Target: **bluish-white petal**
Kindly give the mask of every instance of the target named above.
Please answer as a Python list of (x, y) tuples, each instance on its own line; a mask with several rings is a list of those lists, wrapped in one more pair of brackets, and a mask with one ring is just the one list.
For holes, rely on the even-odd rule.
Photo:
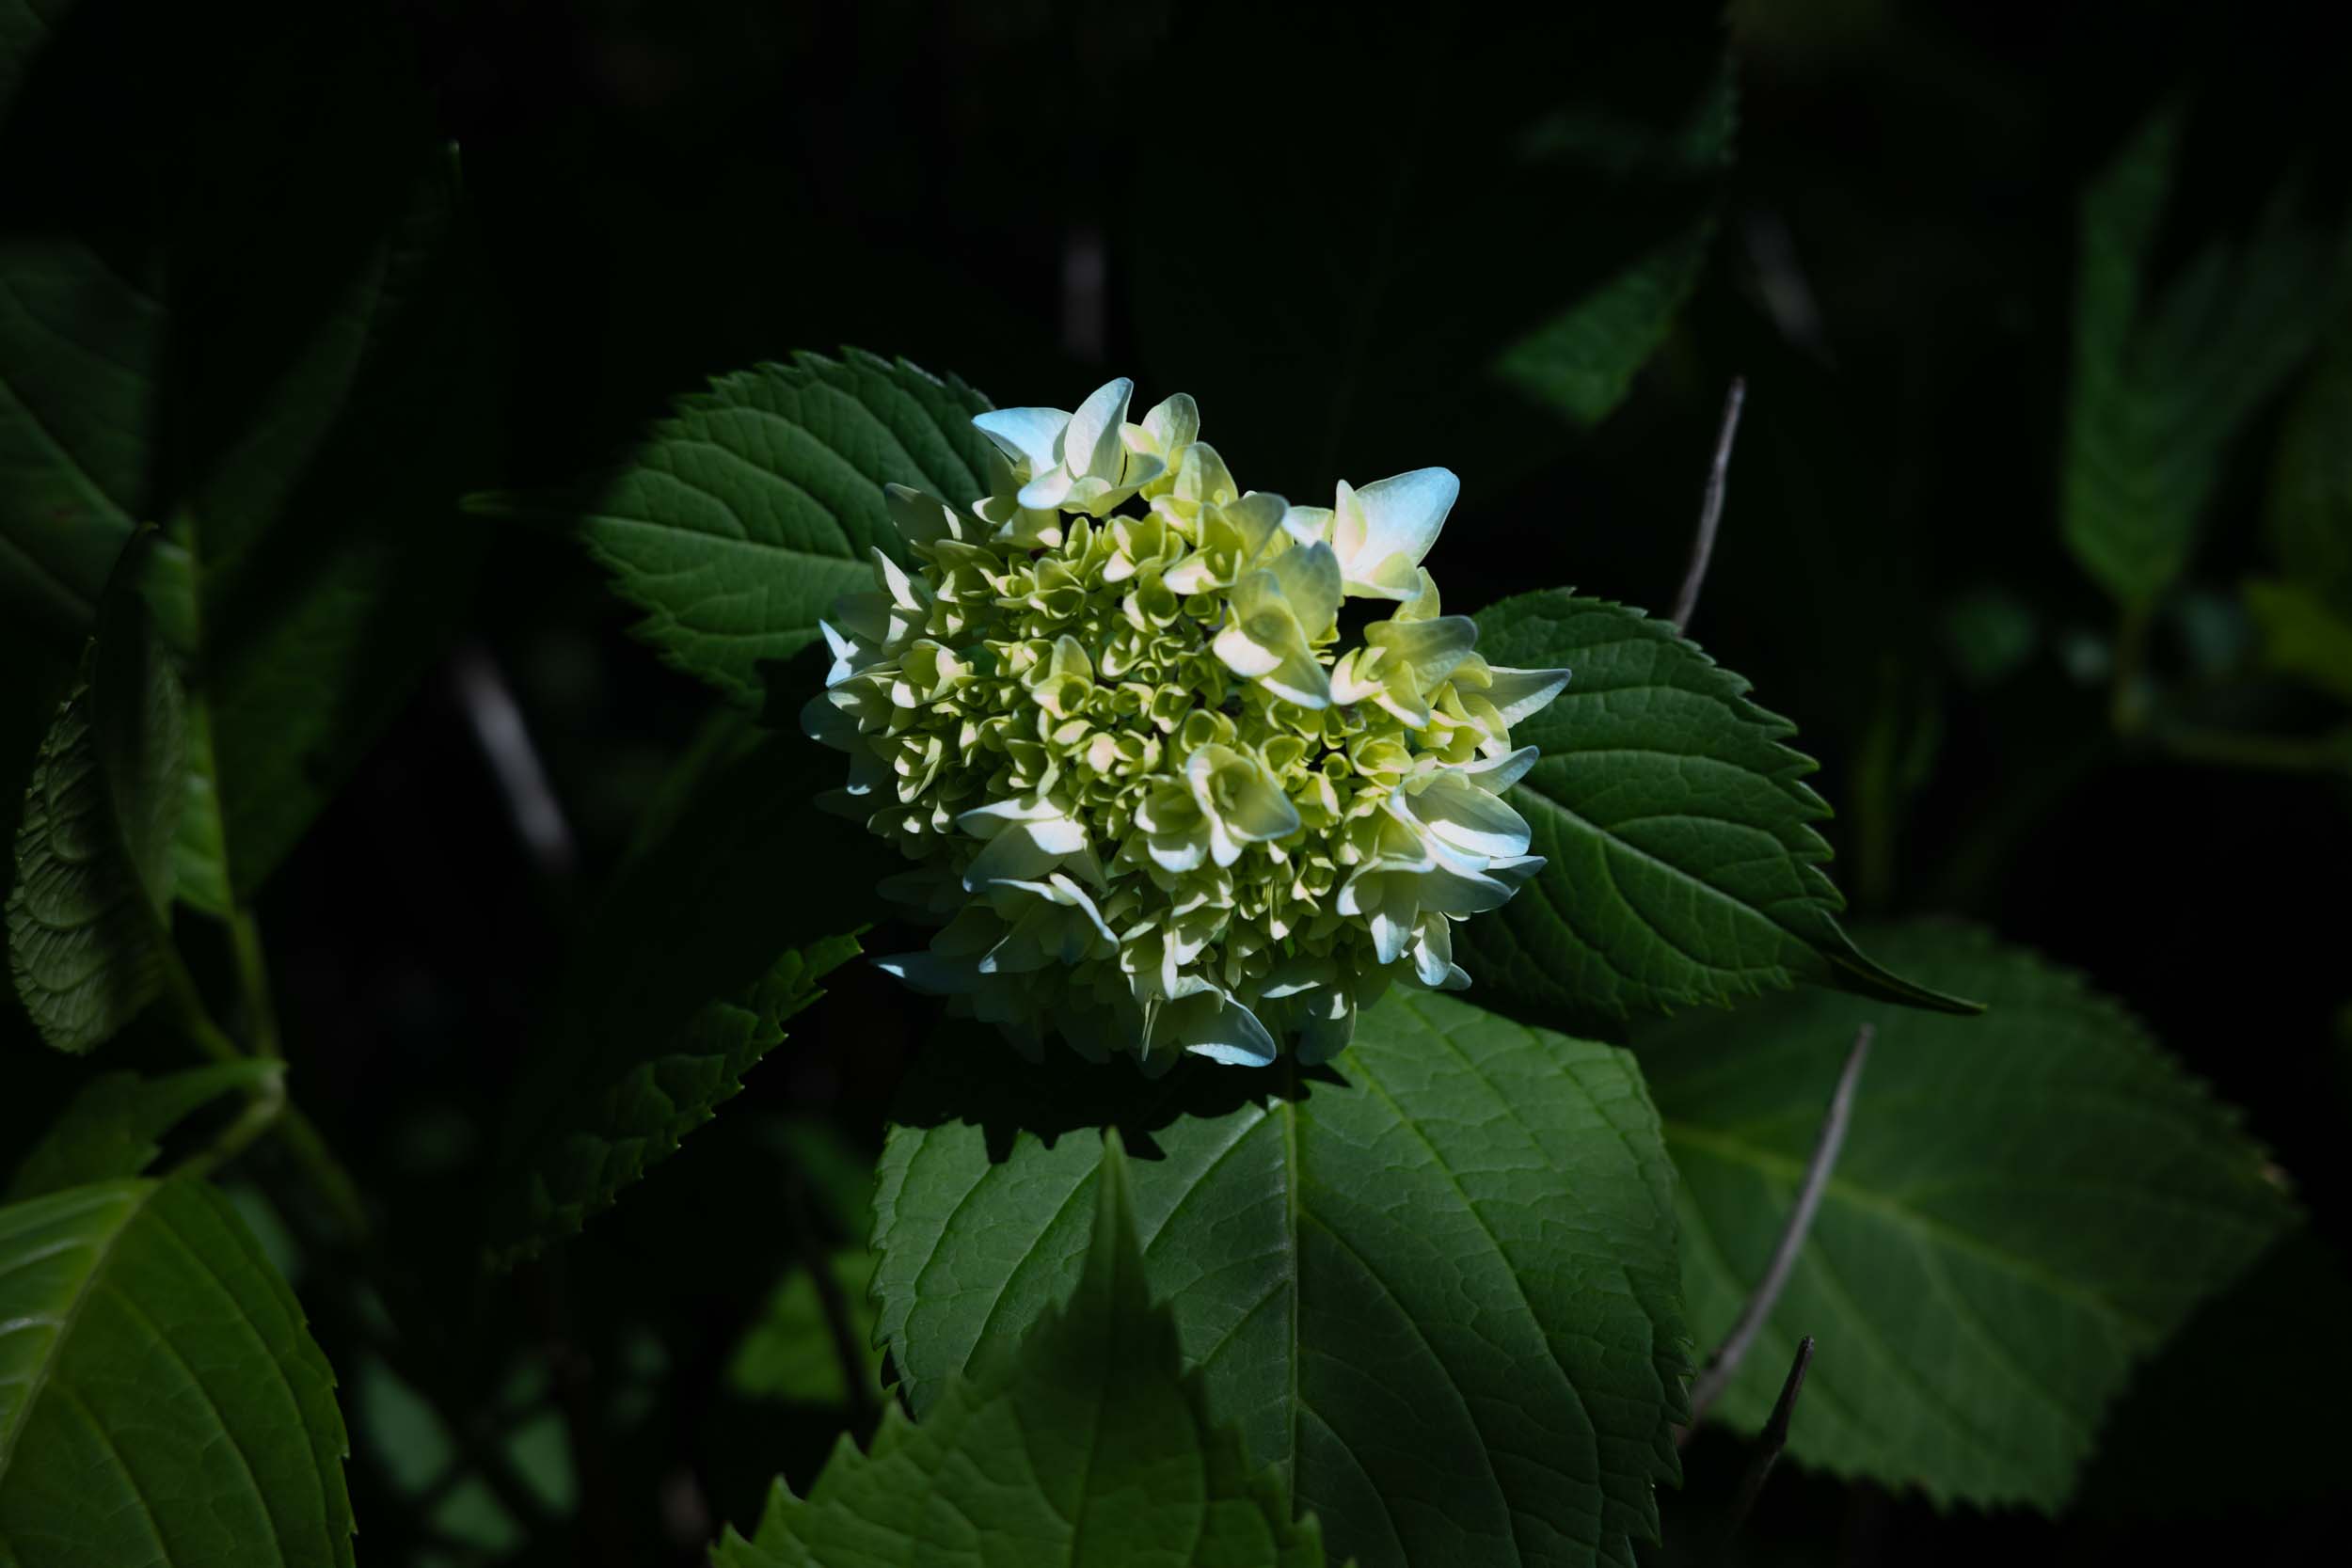
[(1418, 566), (1434, 544), (1460, 491), (1460, 481), (1452, 471), (1442, 467), (1426, 467), (1376, 482), (1355, 492), (1363, 510), (1366, 531), (1363, 551), (1367, 565), (1376, 565), (1393, 556), (1402, 556), (1409, 566)]
[(1041, 407), (1024, 407), (993, 410), (975, 416), (972, 422), (1011, 461), (1027, 463), (1034, 476), (1060, 466), (1057, 448), (1073, 417), (1068, 411)]

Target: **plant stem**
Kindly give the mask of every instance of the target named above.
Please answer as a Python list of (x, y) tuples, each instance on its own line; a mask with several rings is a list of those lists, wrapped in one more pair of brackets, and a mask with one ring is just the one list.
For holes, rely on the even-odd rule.
[(264, 952), (258, 927), (247, 906), (233, 905), (228, 920), (235, 958), (241, 998), (248, 1022), (253, 1054), (268, 1058), (280, 1058), (282, 1054)]
[[(354, 1244), (365, 1243), (370, 1223), (357, 1184), (336, 1157), (314, 1123), (286, 1096), (281, 1080), (273, 1080), (276, 1087), (256, 1090), (256, 1100), (275, 1096), (281, 1104), (252, 1132), (274, 1127)], [(278, 1060), (274, 1052), (247, 1052), (215, 1022), (177, 948), (167, 934), (159, 934), (157, 948), (165, 992), (184, 1033), (205, 1055), (221, 1062), (241, 1062), (256, 1055)], [(240, 955), (240, 974), (259, 979), (263, 988), (262, 1007), (267, 1008), (265, 971), (261, 968), (258, 934), (250, 936), (254, 964), (248, 970)]]
[(807, 1208), (804, 1180), (796, 1165), (787, 1171), (784, 1186), (784, 1206), (787, 1226), (795, 1240), (817, 1293), (834, 1354), (842, 1373), (854, 1436), (863, 1443), (879, 1426), (880, 1412), (847, 1298), (824, 1243), (818, 1236)]
[(234, 1159), (280, 1118), (288, 1107), (281, 1073), (272, 1072), (265, 1085), (253, 1094), (243, 1112), (210, 1146), (183, 1163), (179, 1169), (196, 1176), (207, 1178)]
[(2144, 730), (2148, 720), (2148, 705), (2142, 689), (2153, 619), (2153, 606), (2135, 604), (2123, 609), (2118, 626), (2110, 700), (2110, 723), (2116, 734), (2130, 736)]
[(370, 1219), (356, 1181), (333, 1153), (322, 1132), (305, 1113), (289, 1102), (280, 1120), (279, 1134), (295, 1160), (304, 1167), (312, 1185), (355, 1244), (364, 1244), (371, 1232)]
[(2193, 725), (2166, 723), (2153, 730), (2153, 738), (2163, 751), (2185, 761), (2279, 772), (2352, 772), (2352, 742), (2340, 736), (2310, 739), (2263, 735)]

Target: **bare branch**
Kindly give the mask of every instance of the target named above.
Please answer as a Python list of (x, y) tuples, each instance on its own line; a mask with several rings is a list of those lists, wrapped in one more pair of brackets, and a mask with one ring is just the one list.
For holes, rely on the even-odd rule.
[(1728, 467), (1745, 398), (1744, 377), (1735, 377), (1729, 388), (1690, 562), (1670, 617), (1678, 629), (1688, 629), (1710, 560), (1724, 501)]
[[(1690, 1423), (1692, 1428), (1727, 1386), (1771, 1314), (1799, 1257), (1844, 1140), (1860, 1075), (1874, 1036), (1874, 1027), (1867, 1022), (1859, 1027), (1834, 1091), (1799, 1193), (1767, 1269), (1724, 1341), (1699, 1374), (1692, 1388)], [(1793, 1392), (1784, 1392), (1784, 1403), (1793, 1399)]]
[(1772, 1413), (1759, 1435), (1760, 1447), (1745, 1477), (1727, 1523), (1724, 1538), (1727, 1544), (1740, 1530), (1786, 1446), (1788, 1435), (1792, 1410), (1803, 1386), (1815, 1345), (1814, 1338), (1807, 1336), (1801, 1338), (1790, 1368)]

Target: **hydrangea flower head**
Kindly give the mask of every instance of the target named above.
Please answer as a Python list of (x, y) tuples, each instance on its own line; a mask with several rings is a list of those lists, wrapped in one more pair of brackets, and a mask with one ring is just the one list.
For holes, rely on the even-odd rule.
[[(1472, 621), (1444, 614), (1425, 561), (1460, 488), (1451, 471), (1428, 467), (1356, 488), (1340, 482), (1329, 509), (1242, 489), (1200, 432), (1194, 400), (1178, 395), (1129, 423), (1132, 382), (1098, 388), (1075, 410), (1005, 408), (974, 420), (1002, 457), (990, 494), (961, 504), (894, 486), (888, 495), (909, 563), (875, 552), (873, 591), (845, 597), (823, 628), (835, 662), (803, 721), (812, 736), (850, 753), (850, 782), (834, 802), (898, 845), (914, 864), (882, 888), (938, 928), (927, 950), (882, 959), (882, 967), (1035, 1050), (1056, 1034), (1093, 1059), (1126, 1051), (1157, 1069), (1184, 1051), (1237, 1065), (1270, 1063), (1286, 1041), (1310, 1064), (1345, 1048), (1358, 1012), (1393, 984), (1460, 990), (1470, 979), (1453, 958), (1453, 925), (1501, 905), (1543, 864), (1504, 792), (1535, 760), (1509, 733), (1565, 688), (1567, 671), (1495, 668), (1478, 656)], [(1340, 611), (1351, 596), (1388, 611), (1347, 646)]]

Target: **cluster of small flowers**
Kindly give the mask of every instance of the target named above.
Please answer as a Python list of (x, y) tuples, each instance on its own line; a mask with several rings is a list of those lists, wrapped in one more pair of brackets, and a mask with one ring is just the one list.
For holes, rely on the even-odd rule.
[[(912, 566), (875, 551), (876, 590), (843, 599), (823, 629), (836, 659), (805, 727), (853, 759), (846, 806), (918, 863), (882, 890), (942, 926), (927, 951), (882, 959), (882, 967), (1037, 1050), (1049, 1030), (1095, 1060), (1120, 1050), (1161, 1068), (1181, 1049), (1230, 1063), (1264, 1065), (1286, 1037), (1308, 1063), (1345, 1048), (1358, 1012), (1394, 981), (1459, 990), (1469, 978), (1452, 958), (1452, 924), (1502, 904), (1543, 863), (1504, 792), (1535, 760), (1509, 731), (1562, 690), (1568, 672), (1493, 668), (1478, 656), (1472, 621), (1444, 614), (1422, 564), (1459, 490), (1453, 473), (1430, 467), (1338, 493), (1327, 510), (1238, 487), (1181, 394), (1128, 423), (1130, 381), (1102, 387), (1073, 414), (1041, 407), (990, 411), (974, 421), (1003, 455), (991, 495), (963, 507), (894, 485), (887, 496)], [(1339, 610), (1349, 595), (1395, 605), (1342, 652)]]

